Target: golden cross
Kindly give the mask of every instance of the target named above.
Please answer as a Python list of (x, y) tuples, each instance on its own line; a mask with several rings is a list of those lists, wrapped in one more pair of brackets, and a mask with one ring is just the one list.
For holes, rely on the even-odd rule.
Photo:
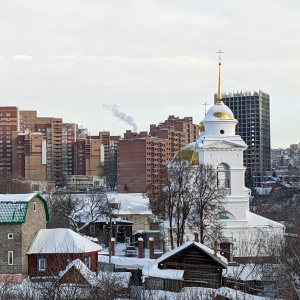
[(205, 116), (207, 113), (207, 109), (206, 108), (209, 104), (205, 102), (203, 105), (205, 106)]
[(219, 54), (219, 64), (221, 64), (221, 54), (224, 53), (224, 51), (223, 53), (220, 49), (218, 52), (215, 52)]

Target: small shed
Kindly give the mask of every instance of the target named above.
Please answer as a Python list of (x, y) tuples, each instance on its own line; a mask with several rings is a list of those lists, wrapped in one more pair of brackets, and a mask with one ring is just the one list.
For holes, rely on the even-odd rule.
[(98, 269), (98, 252), (102, 250), (101, 246), (91, 241), (70, 229), (60, 228), (55, 229), (45, 229), (39, 230), (34, 239), (28, 252), (27, 251), (28, 256), (29, 276), (33, 277), (38, 276), (58, 276), (59, 272), (65, 269), (70, 262), (76, 259), (80, 259), (92, 272), (96, 272)]
[(218, 288), (221, 286), (222, 276), (222, 270), (227, 268), (227, 259), (219, 254), (215, 254), (213, 250), (200, 243), (194, 241), (190, 241), (164, 254), (160, 258), (143, 268), (143, 276), (146, 288), (167, 290), (172, 291), (179, 291), (184, 287), (201, 287)]
[(97, 284), (97, 277), (96, 272), (92, 272), (80, 259), (75, 259), (74, 261), (70, 262), (64, 271), (60, 272), (60, 282), (63, 283), (73, 283), (85, 285), (87, 284), (91, 286), (93, 286)]

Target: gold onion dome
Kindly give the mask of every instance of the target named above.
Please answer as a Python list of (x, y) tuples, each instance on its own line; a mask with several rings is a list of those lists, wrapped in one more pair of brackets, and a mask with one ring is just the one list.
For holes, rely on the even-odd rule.
[(234, 117), (233, 113), (229, 107), (222, 102), (222, 104), (216, 104), (209, 109), (203, 121), (202, 122), (206, 121), (223, 120), (233, 120), (234, 118)]
[(200, 122), (199, 124), (199, 128), (200, 132), (204, 132), (205, 130), (205, 128), (203, 122)]
[(192, 165), (198, 165), (199, 163), (199, 153), (194, 150), (195, 144), (196, 143), (190, 143), (177, 152), (172, 160), (172, 161), (185, 160), (189, 161)]

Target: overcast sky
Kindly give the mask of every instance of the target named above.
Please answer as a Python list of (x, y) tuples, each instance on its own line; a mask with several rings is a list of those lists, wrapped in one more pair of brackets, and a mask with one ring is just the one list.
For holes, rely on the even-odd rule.
[[(37, 110), (39, 116), (63, 117), (64, 122), (74, 122), (88, 128), (92, 135), (107, 129), (113, 134), (122, 135), (126, 129), (134, 129), (136, 123), (138, 131), (149, 130), (149, 125), (164, 121), (170, 114), (181, 117), (192, 116), (196, 124), (204, 118), (204, 103), (213, 104), (214, 94), (217, 90), (218, 50), (224, 51), (222, 60), (223, 74), (223, 92), (250, 91), (261, 90), (271, 95), (271, 132), (272, 148), (285, 147), (300, 142), (299, 126), (300, 90), (300, 1), (284, 0), (217, 0), (168, 0), (162, 1), (146, 0), (11, 0), (1, 1), (0, 20), (0, 78), (0, 106), (17, 106), (22, 110)], [(131, 125), (121, 121), (113, 113), (123, 112)]]

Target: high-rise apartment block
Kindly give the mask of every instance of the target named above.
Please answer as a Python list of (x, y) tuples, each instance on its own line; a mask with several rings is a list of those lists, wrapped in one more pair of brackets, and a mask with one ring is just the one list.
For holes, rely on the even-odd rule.
[(270, 130), (270, 96), (260, 90), (257, 92), (246, 92), (223, 94), (223, 101), (232, 111), (235, 117), (238, 121), (238, 124), (236, 128), (236, 133), (241, 136), (248, 146), (248, 148), (244, 153), (244, 164), (247, 168), (246, 173), (246, 181), (250, 179), (247, 176), (252, 178), (255, 185), (260, 186), (263, 181), (267, 171), (271, 170), (271, 153)]
[(36, 181), (46, 181), (54, 183), (57, 186), (65, 186), (67, 175), (81, 175), (94, 176), (99, 175), (99, 166), (101, 162), (106, 160), (111, 152), (110, 145), (117, 143), (118, 137), (110, 136), (110, 132), (100, 132), (98, 136), (90, 136), (87, 130), (79, 128), (77, 124), (73, 123), (64, 123), (61, 118), (49, 117), (39, 117), (36, 111), (21, 111), (16, 107), (0, 107), (0, 179), (22, 179)]
[(118, 149), (118, 192), (130, 191), (131, 192), (146, 192), (148, 186), (157, 184), (160, 169), (171, 161), (171, 160), (180, 149), (190, 143), (194, 142), (198, 136), (199, 126), (194, 124), (192, 118), (188, 117), (181, 119), (174, 116), (169, 116), (168, 119), (158, 125), (150, 125), (150, 133), (146, 132), (134, 133), (128, 130), (124, 135), (124, 138), (119, 140)]
[(19, 111), (17, 107), (9, 106), (4, 107), (0, 107), (0, 179), (10, 178), (12, 175), (12, 159), (13, 155), (12, 146), (12, 142), (13, 132), (18, 130), (19, 126)]

